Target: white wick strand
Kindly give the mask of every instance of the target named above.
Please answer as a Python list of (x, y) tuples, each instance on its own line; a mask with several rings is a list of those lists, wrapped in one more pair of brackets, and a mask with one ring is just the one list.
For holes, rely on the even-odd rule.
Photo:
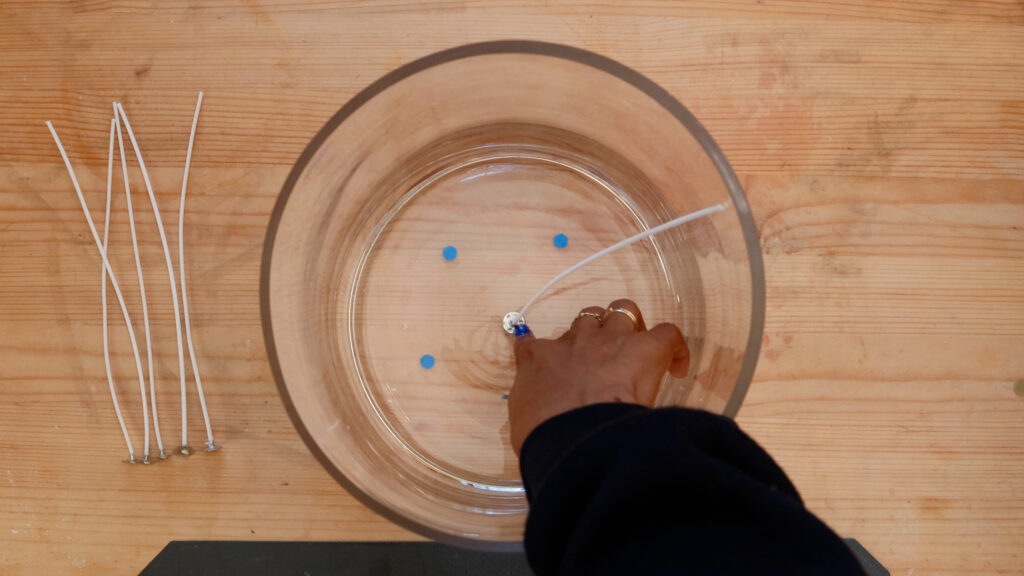
[(189, 138), (185, 163), (179, 210), (178, 231), (178, 253), (182, 306), (184, 318), (186, 340), (193, 374), (196, 384), (207, 435), (207, 448), (212, 450), (216, 448), (209, 416), (192, 337), (186, 283), (186, 275), (184, 251), (184, 224), (187, 183), (198, 119), (202, 103), (203, 93), (199, 92)]
[(523, 319), (527, 310), (550, 288), (559, 281), (583, 266), (605, 255), (661, 232), (701, 217), (723, 210), (726, 204), (718, 204), (677, 218), (630, 237), (604, 249), (584, 259), (557, 275), (540, 289), (526, 304), (519, 312), (519, 320)]
[[(129, 435), (120, 409), (113, 377), (110, 359), (108, 329), (107, 282), (107, 272), (105, 267), (101, 264), (101, 281), (102, 328), (104, 360), (108, 385), (115, 412), (129, 452), (129, 461), (134, 461), (134, 448)], [(111, 119), (111, 128), (109, 146), (104, 231), (102, 246), (105, 252), (108, 245), (110, 221), (113, 163), (114, 125), (114, 119)]]
[(120, 102), (115, 105), (122, 119), (135, 153), (138, 162), (152, 207), (163, 249), (167, 268), (172, 296), (173, 310), (175, 319), (176, 337), (179, 365), (181, 400), (182, 432), (181, 446), (187, 446), (187, 405), (184, 354), (182, 339), (182, 330), (176, 281), (166, 235), (153, 188), (138, 144), (125, 111)]
[(150, 399), (154, 430), (159, 453), (161, 459), (166, 458), (159, 422), (155, 384), (155, 376), (152, 341), (147, 299), (138, 244), (125, 150), (118, 111), (114, 104), (114, 117), (126, 198), (126, 202), (131, 239), (140, 291), (143, 316), (148, 368)]
[[(53, 137), (70, 176), (91, 233), (120, 306), (128, 331), (137, 369), (144, 407), (146, 403), (145, 382), (135, 333), (125, 301), (107, 256), (106, 251), (97, 231), (75, 173), (65, 150), (58, 135), (51, 122), (47, 120), (46, 124)], [(148, 460), (149, 432), (148, 412), (144, 411), (145, 443), (144, 459)]]

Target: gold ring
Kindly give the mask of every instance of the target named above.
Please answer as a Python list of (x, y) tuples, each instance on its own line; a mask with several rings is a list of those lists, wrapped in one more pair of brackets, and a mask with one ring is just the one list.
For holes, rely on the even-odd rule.
[(590, 311), (584, 311), (580, 312), (576, 318), (586, 317), (584, 316), (592, 317), (598, 320), (599, 323), (602, 327), (604, 323), (604, 315), (596, 312)]
[(624, 314), (631, 320), (634, 326), (634, 330), (637, 330), (639, 326), (638, 318), (636, 316), (633, 312), (627, 309), (623, 308), (609, 308), (608, 311), (610, 313), (616, 312)]

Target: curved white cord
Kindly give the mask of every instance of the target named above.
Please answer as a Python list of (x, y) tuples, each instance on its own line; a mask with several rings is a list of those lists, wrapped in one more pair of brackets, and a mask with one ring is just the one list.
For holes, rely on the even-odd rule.
[(162, 439), (158, 416), (152, 339), (148, 310), (148, 305), (138, 244), (125, 150), (119, 117), (115, 103), (114, 108), (114, 118), (126, 198), (126, 203), (132, 244), (142, 305), (148, 368), (150, 398), (154, 430), (159, 454), (161, 459), (166, 458), (166, 454)]
[(207, 449), (216, 449), (210, 420), (192, 338), (186, 284), (186, 273), (184, 261), (184, 226), (185, 206), (187, 183), (198, 118), (202, 103), (203, 93), (199, 92), (189, 138), (185, 163), (179, 210), (178, 231), (178, 247), (179, 273), (181, 285), (181, 295), (187, 345), (193, 374), (196, 384), (207, 435)]
[[(107, 282), (107, 270), (101, 263), (101, 274), (102, 280), (101, 287), (102, 322), (103, 350), (106, 376), (115, 412), (129, 452), (129, 460), (134, 461), (134, 448), (129, 435), (121, 412), (113, 379), (110, 359), (108, 329)], [(113, 163), (114, 121), (112, 117), (109, 147), (105, 215), (103, 241), (103, 250), (105, 251), (108, 245), (110, 221), (112, 181)]]
[(171, 288), (176, 332), (180, 379), (182, 426), (182, 446), (187, 446), (187, 407), (184, 354), (182, 339), (182, 331), (177, 286), (167, 240), (154, 191), (138, 144), (123, 106), (119, 103), (115, 103), (134, 150), (143, 178), (152, 207), (163, 249)]
[(713, 206), (682, 216), (630, 237), (604, 249), (582, 260), (556, 276), (539, 290), (526, 304), (519, 312), (519, 320), (523, 319), (527, 310), (550, 288), (556, 283), (578, 269), (596, 259), (658, 233), (683, 224), (690, 221), (724, 209), (725, 203)]
[[(91, 233), (120, 306), (128, 331), (137, 369), (144, 406), (146, 405), (146, 394), (144, 377), (136, 338), (128, 310), (123, 296), (92, 218), (80, 186), (67, 154), (56, 131), (51, 122), (47, 120), (46, 124), (52, 135), (70, 176)], [(145, 444), (144, 458), (148, 461), (149, 431), (148, 412), (144, 410)]]

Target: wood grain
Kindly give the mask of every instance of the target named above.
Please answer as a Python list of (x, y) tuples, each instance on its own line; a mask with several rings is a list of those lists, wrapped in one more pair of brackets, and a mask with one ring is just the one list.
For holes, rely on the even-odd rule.
[[(0, 8), (0, 571), (6, 573), (135, 573), (171, 538), (404, 539), (415, 537), (373, 514), (340, 489), (308, 453), (283, 410), (267, 365), (260, 324), (257, 285), (263, 236), (270, 209), (292, 163), (318, 128), (356, 91), (407, 60), (465, 42), (520, 37), (568, 43), (606, 54), (649, 75), (688, 105), (718, 140), (744, 183), (762, 235), (768, 282), (768, 313), (764, 351), (739, 422), (789, 471), (811, 508), (844, 535), (857, 538), (895, 574), (1021, 574), (1024, 558), (1024, 399), (1013, 392), (1024, 373), (1024, 9), (1019, 2), (990, 0), (637, 2), (407, 2), (399, 1), (201, 2), (6, 2)], [(171, 226), (195, 93), (206, 91), (190, 182), (187, 253), (195, 335), (222, 452), (140, 468), (120, 464), (122, 446), (107, 395), (99, 343), (99, 262), (43, 121), (54, 120), (78, 168), (96, 216), (101, 208), (109, 101), (125, 102)], [(175, 350), (158, 349), (166, 436), (174, 439)], [(117, 361), (129, 421), (138, 429), (138, 400), (132, 393), (130, 358), (119, 339)], [(170, 301), (154, 285), (151, 302), (160, 342), (173, 339)], [(141, 238), (149, 275), (159, 278), (159, 239)], [(114, 245), (127, 246), (123, 220), (112, 231)], [(189, 433), (202, 434), (198, 417)]]

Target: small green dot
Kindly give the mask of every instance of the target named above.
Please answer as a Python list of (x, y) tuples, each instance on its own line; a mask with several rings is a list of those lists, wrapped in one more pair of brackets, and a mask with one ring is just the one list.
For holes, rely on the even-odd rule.
[(508, 400), (509, 396), (508, 394), (502, 394), (502, 399), (504, 400)]
[(1014, 385), (1014, 391), (1016, 395), (1020, 397), (1024, 397), (1024, 380), (1017, 380)]

